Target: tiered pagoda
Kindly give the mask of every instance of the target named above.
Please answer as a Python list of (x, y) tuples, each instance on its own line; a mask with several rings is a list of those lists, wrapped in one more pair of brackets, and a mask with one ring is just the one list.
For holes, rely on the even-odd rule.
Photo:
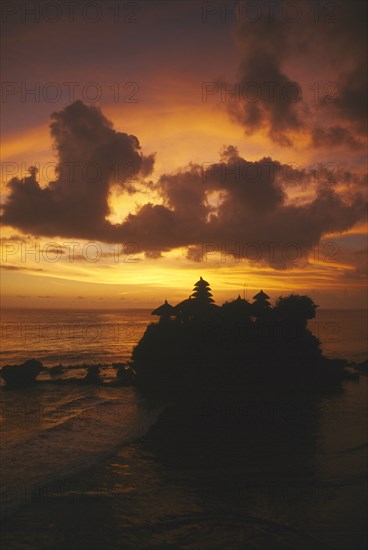
[(261, 289), (261, 291), (252, 297), (254, 301), (252, 304), (252, 313), (257, 319), (261, 319), (267, 317), (267, 316), (271, 310), (270, 297), (265, 293)]
[(262, 290), (253, 297), (254, 302), (252, 304), (238, 295), (237, 299), (223, 304), (221, 308), (214, 303), (213, 296), (210, 285), (207, 281), (201, 277), (195, 284), (191, 295), (186, 299), (175, 306), (170, 305), (167, 300), (160, 306), (152, 312), (152, 315), (156, 315), (160, 317), (160, 322), (166, 322), (175, 317), (179, 323), (186, 323), (196, 319), (205, 319), (217, 317), (220, 313), (226, 317), (235, 320), (249, 320), (251, 316), (259, 320), (267, 318), (271, 310), (270, 297)]

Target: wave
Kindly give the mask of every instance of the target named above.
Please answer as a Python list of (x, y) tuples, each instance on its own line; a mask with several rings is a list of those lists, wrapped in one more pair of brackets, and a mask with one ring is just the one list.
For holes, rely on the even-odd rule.
[(366, 450), (368, 447), (368, 443), (365, 442), (365, 443), (352, 447), (345, 449), (340, 450), (339, 453), (347, 453), (358, 452), (364, 450)]
[(121, 444), (130, 442), (144, 435), (157, 418), (160, 411), (156, 410), (148, 411), (135, 395), (134, 390), (120, 387), (115, 393), (115, 398), (87, 395), (83, 397), (69, 399), (52, 407), (38, 428), (33, 433), (3, 446), (1, 454), (2, 470), (2, 516), (13, 512), (26, 502), (43, 487), (51, 482), (62, 479), (94, 464), (115, 451)]

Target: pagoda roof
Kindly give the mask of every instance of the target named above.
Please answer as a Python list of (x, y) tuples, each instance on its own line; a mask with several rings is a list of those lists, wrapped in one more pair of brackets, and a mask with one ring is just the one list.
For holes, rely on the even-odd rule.
[[(198, 289), (196, 288), (194, 288), (194, 292), (191, 295), (191, 297), (196, 297), (196, 292), (198, 292)], [(213, 296), (212, 292), (208, 290), (207, 292), (206, 290), (206, 296), (212, 297)]]
[(165, 316), (166, 315), (174, 315), (175, 313), (175, 308), (171, 305), (165, 300), (164, 304), (163, 304), (150, 313), (153, 315)]
[(203, 279), (201, 276), (200, 279), (196, 282), (194, 286), (196, 287), (199, 286), (210, 286), (208, 282)]
[(186, 299), (174, 306), (174, 309), (176, 312), (181, 311), (186, 311), (190, 308), (191, 308), (193, 304), (196, 301), (192, 298), (190, 297)]
[(189, 298), (181, 302), (174, 307), (176, 313), (181, 311), (187, 313), (191, 314), (195, 314), (202, 310), (203, 307), (210, 308), (208, 309), (215, 310), (220, 309), (220, 307), (213, 303), (211, 303), (215, 301), (213, 299), (209, 299), (210, 303), (204, 303), (197, 299), (189, 296)]
[(253, 299), (258, 300), (266, 300), (271, 298), (265, 293), (264, 293), (262, 289), (260, 292), (253, 296)]
[(239, 295), (238, 296), (238, 297), (230, 302), (225, 302), (222, 307), (229, 308), (239, 309), (243, 309), (248, 308), (251, 304), (246, 300)]

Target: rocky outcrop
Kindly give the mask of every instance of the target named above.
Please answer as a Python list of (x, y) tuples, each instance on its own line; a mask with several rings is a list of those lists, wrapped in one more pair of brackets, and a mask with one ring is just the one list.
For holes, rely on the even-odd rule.
[(5, 380), (7, 388), (19, 388), (26, 387), (30, 385), (35, 382), (37, 376), (44, 368), (41, 362), (35, 359), (31, 359), (26, 361), (20, 365), (8, 365), (4, 366), (1, 370), (1, 376)]

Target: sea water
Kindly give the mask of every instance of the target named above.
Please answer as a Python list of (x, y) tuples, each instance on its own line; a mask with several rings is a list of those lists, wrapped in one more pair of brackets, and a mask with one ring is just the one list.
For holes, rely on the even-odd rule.
[[(270, 471), (269, 457), (278, 453), (276, 448), (257, 449), (254, 461), (250, 448), (249, 461), (237, 470), (199, 465), (197, 470), (167, 469), (158, 458), (146, 452), (139, 444), (139, 439), (156, 420), (161, 410), (142, 401), (132, 388), (94, 387), (41, 385), (18, 391), (2, 391), (2, 445), (1, 468), (4, 527), (2, 538), (4, 547), (31, 549), (71, 548), (75, 549), (173, 547), (198, 548), (320, 548), (357, 550), (364, 547), (364, 511), (366, 504), (367, 443), (366, 402), (367, 378), (363, 375), (358, 382), (344, 382), (344, 393), (321, 400), (305, 446), (295, 450), (295, 457), (286, 457), (287, 470)], [(106, 312), (60, 311), (24, 312), (8, 310), (2, 320), (6, 331), (3, 343), (3, 363), (17, 363), (31, 357), (40, 358), (46, 365), (90, 362), (108, 364), (127, 360), (133, 346), (140, 338), (151, 319), (148, 311), (137, 310)], [(359, 361), (365, 358), (366, 318), (363, 312), (320, 312), (311, 329), (320, 338), (325, 354)], [(60, 336), (61, 325), (72, 327), (78, 336), (71, 342), (68, 335)], [(50, 340), (39, 338), (39, 325), (48, 325)], [(118, 340), (111, 327), (120, 325), (125, 336)], [(27, 325), (25, 341), (18, 341), (23, 325)], [(100, 337), (90, 338), (88, 330), (100, 331)], [(303, 466), (294, 471), (290, 464)], [(57, 339), (51, 331), (59, 331)], [(129, 333), (128, 325), (135, 327)]]
[[(0, 357), (0, 366), (20, 363), (27, 359), (34, 357), (43, 362), (46, 367), (60, 363), (67, 365), (87, 363), (96, 363), (109, 364), (128, 360), (133, 347), (142, 336), (148, 324), (156, 320), (149, 309), (99, 310), (23, 309), (2, 309), (1, 322), (1, 335), (2, 347)], [(367, 359), (367, 345), (368, 319), (366, 310), (323, 310), (317, 310), (317, 317), (309, 321), (309, 326), (313, 333), (320, 339), (324, 353), (328, 356), (344, 358), (353, 361), (361, 361)]]

